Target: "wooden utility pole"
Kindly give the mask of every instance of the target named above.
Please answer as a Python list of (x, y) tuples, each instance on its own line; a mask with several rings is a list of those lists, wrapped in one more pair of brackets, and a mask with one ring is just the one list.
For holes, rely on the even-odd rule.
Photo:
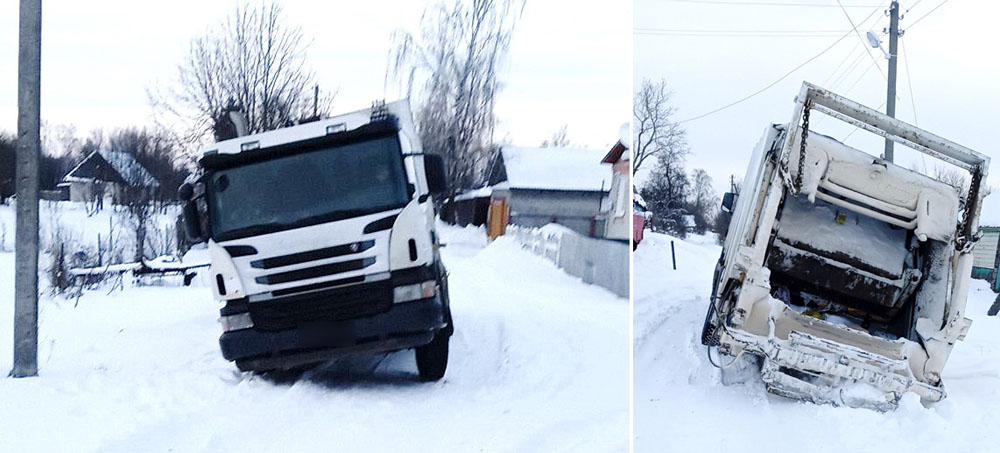
[[(889, 50), (888, 79), (888, 84), (886, 108), (886, 114), (890, 117), (895, 117), (896, 84), (897, 72), (897, 48), (899, 32), (898, 28), (899, 16), (899, 6), (898, 1), (894, 0), (890, 5)], [(884, 156), (886, 161), (893, 162), (894, 156), (894, 142), (887, 138), (885, 142)]]
[(37, 376), (38, 283), (39, 201), (40, 113), (41, 16), (41, 0), (21, 0), (19, 14), (18, 93), (18, 130), (16, 160), (16, 217), (14, 347), (12, 377)]

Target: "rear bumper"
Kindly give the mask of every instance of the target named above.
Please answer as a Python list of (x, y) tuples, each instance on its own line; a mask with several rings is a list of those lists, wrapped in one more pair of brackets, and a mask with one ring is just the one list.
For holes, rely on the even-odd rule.
[(914, 392), (926, 401), (940, 401), (946, 394), (943, 385), (932, 385), (918, 380), (910, 370), (910, 364), (904, 358), (896, 359), (799, 331), (789, 332), (787, 339), (757, 335), (742, 330), (729, 328), (725, 332), (726, 340), (739, 344), (745, 351), (763, 356), (762, 379), (770, 392), (787, 397), (836, 406), (866, 407), (878, 410), (894, 409), (904, 392)]
[(287, 368), (308, 363), (324, 361), (341, 356), (360, 353), (375, 353), (415, 347), (429, 343), (433, 338), (435, 332), (447, 326), (444, 306), (439, 295), (437, 297), (392, 305), (389, 310), (370, 316), (345, 320), (320, 322), (276, 331), (267, 331), (251, 328), (223, 333), (219, 340), (223, 356), (228, 360), (240, 362), (241, 368), (257, 369)]

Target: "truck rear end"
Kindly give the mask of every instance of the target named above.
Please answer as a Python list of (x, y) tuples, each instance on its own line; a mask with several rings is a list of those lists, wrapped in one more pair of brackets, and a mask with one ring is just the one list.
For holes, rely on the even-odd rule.
[[(938, 401), (946, 396), (941, 374), (954, 343), (964, 338), (971, 322), (964, 315), (981, 203), (989, 159), (976, 152), (805, 82), (789, 124), (770, 126), (751, 159), (718, 267), (701, 341), (736, 359), (748, 353), (760, 358), (762, 379), (772, 393), (813, 402), (887, 409), (893, 408), (904, 392), (913, 391), (926, 401)], [(956, 166), (970, 174), (968, 186), (960, 189), (844, 144), (809, 128), (809, 119), (818, 113), (856, 126)]]

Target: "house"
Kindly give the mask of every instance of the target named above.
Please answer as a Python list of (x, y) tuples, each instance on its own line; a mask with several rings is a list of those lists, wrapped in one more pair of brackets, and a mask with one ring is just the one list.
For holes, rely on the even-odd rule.
[(635, 250), (644, 237), (644, 231), (648, 222), (652, 217), (645, 202), (634, 186), (632, 187), (633, 203), (632, 228), (632, 236), (633, 250)]
[(492, 192), (492, 188), (488, 186), (474, 190), (461, 192), (442, 206), (440, 214), (441, 219), (450, 223), (461, 226), (481, 226), (487, 224), (488, 213)]
[(519, 225), (529, 227), (540, 227), (553, 222), (558, 223), (587, 236), (600, 237), (604, 234), (604, 224), (597, 220), (605, 204), (612, 177), (601, 163), (607, 152), (602, 150), (559, 148), (536, 148), (503, 146), (489, 168), (488, 186), (490, 190), (490, 201), (489, 216), (493, 219), (499, 219), (496, 223)]
[(138, 187), (151, 193), (156, 191), (159, 187), (159, 183), (131, 154), (119, 151), (99, 150), (93, 152), (86, 157), (63, 178), (61, 186), (68, 185), (68, 197), (69, 201), (97, 202), (101, 204), (105, 201), (116, 204), (122, 203), (126, 187)]
[(623, 241), (629, 241), (631, 230), (632, 217), (630, 211), (630, 196), (632, 189), (630, 181), (631, 166), (629, 148), (624, 139), (619, 139), (602, 160), (602, 164), (612, 164), (612, 176), (609, 196), (607, 205), (601, 214), (601, 219), (604, 224), (604, 238)]
[(1000, 293), (1000, 281), (997, 277), (1000, 266), (1000, 194), (996, 195), (989, 195), (985, 197), (981, 209), (980, 224), (979, 228), (982, 236), (973, 250), (973, 264), (972, 277), (988, 281), (994, 291)]
[(696, 220), (694, 215), (686, 214), (681, 216), (683, 223), (684, 228), (687, 233), (694, 233), (697, 228)]

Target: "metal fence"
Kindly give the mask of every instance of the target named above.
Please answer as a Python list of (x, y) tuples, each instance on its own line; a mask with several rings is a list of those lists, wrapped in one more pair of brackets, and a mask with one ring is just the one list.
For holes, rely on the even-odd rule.
[(620, 297), (629, 297), (629, 245), (624, 242), (587, 237), (568, 229), (562, 229), (557, 232), (547, 232), (540, 229), (509, 226), (508, 233), (524, 248), (551, 261), (568, 274), (581, 278), (584, 282), (604, 287)]

